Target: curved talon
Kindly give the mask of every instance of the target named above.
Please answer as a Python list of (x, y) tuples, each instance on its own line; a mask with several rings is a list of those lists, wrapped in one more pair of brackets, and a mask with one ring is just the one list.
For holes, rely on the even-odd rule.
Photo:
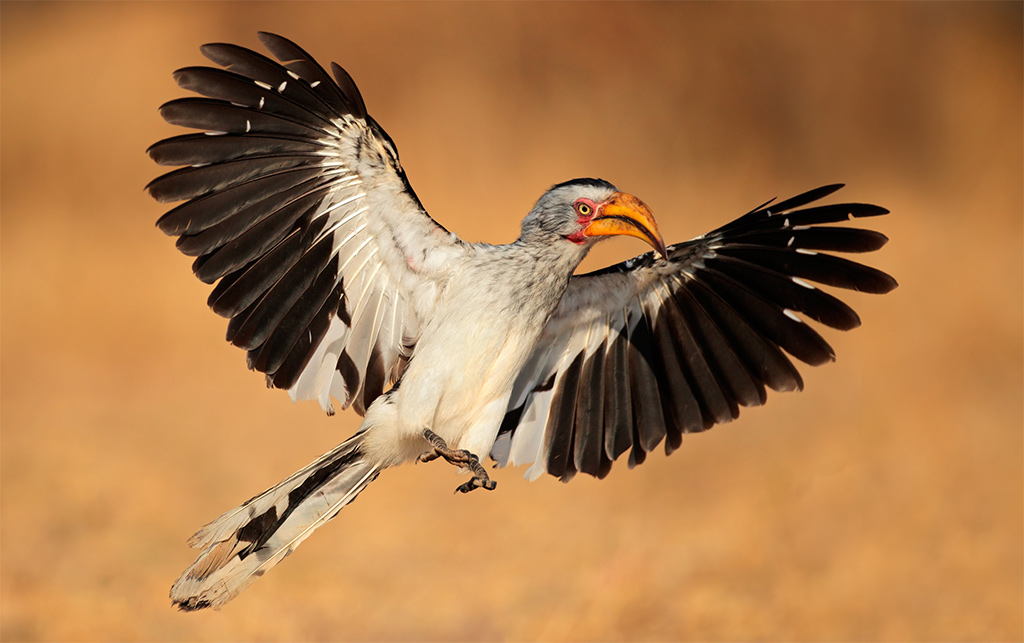
[(423, 429), (423, 437), (432, 445), (433, 449), (422, 454), (417, 458), (417, 462), (428, 462), (438, 458), (444, 458), (448, 463), (458, 466), (468, 468), (474, 474), (470, 480), (456, 488), (455, 493), (467, 493), (477, 488), (492, 490), (496, 488), (496, 481), (491, 480), (476, 455), (465, 449), (456, 450), (450, 449), (443, 439), (429, 429)]
[(483, 488), (487, 490), (494, 490), (496, 487), (496, 481), (475, 476), (455, 489), (455, 493), (467, 493), (477, 488)]
[(435, 450), (430, 450), (432, 451), (427, 451), (421, 454), (417, 457), (417, 463), (427, 463), (439, 458), (440, 454)]

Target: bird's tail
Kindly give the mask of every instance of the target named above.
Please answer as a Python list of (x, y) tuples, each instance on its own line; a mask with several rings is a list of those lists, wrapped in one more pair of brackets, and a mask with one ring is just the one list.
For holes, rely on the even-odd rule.
[(187, 611), (221, 606), (236, 596), (291, 552), (316, 529), (332, 518), (378, 476), (382, 466), (366, 459), (363, 450), (363, 433), (359, 433), (288, 478), (203, 527), (188, 540), (191, 547), (203, 550), (199, 557), (178, 579), (171, 588), (170, 597), (178, 608)]

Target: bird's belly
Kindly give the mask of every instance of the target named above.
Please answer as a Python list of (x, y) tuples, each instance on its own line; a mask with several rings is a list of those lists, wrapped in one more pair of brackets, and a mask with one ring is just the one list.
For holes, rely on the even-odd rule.
[(452, 311), (445, 322), (434, 324), (417, 342), (414, 358), (404, 374), (395, 399), (399, 429), (402, 433), (420, 435), (424, 428), (430, 428), (454, 448), (464, 448), (483, 456), (489, 451), (506, 410), (514, 381), (533, 348), (540, 332), (540, 322), (524, 319), (526, 324), (495, 315), (479, 314), (469, 317), (462, 311)]

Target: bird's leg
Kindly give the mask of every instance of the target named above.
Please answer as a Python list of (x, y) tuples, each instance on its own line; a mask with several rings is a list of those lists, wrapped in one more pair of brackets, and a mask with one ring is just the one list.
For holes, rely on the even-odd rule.
[(480, 487), (489, 490), (496, 488), (496, 481), (491, 480), (476, 455), (466, 450), (452, 450), (442, 438), (429, 429), (423, 429), (423, 435), (433, 448), (417, 457), (419, 462), (427, 462), (443, 457), (448, 463), (458, 466), (464, 466), (470, 469), (474, 476), (470, 480), (456, 488), (456, 492), (466, 493)]

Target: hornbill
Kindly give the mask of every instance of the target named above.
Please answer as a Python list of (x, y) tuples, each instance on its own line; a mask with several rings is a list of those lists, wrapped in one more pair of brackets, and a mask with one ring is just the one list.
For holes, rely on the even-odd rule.
[[(737, 418), (739, 407), (764, 404), (767, 390), (788, 391), (803, 388), (792, 358), (815, 366), (834, 359), (833, 349), (803, 318), (846, 331), (861, 323), (852, 308), (810, 282), (880, 294), (896, 288), (895, 279), (876, 269), (822, 252), (874, 252), (888, 240), (877, 231), (825, 224), (887, 214), (880, 206), (852, 203), (807, 206), (842, 187), (829, 185), (777, 203), (770, 202), (707, 234), (666, 247), (650, 210), (641, 200), (600, 179), (575, 179), (552, 186), (524, 218), (519, 238), (506, 246), (464, 242), (429, 217), (406, 178), (394, 142), (370, 115), (352, 78), (335, 63), (332, 77), (300, 47), (279, 36), (261, 32), (258, 37), (280, 63), (236, 44), (207, 44), (201, 52), (220, 67), (186, 67), (173, 73), (179, 86), (202, 95), (169, 101), (159, 111), (168, 122), (202, 131), (161, 140), (147, 151), (159, 165), (182, 166), (153, 180), (146, 188), (160, 202), (184, 201), (159, 218), (158, 225), (190, 257), (196, 277), (214, 286), (208, 304), (228, 320), (227, 340), (247, 351), (248, 366), (265, 374), (268, 385), (287, 390), (293, 400), (315, 400), (331, 415), (335, 400), (365, 417), (356, 434), (300, 471), (201, 528), (188, 543), (203, 552), (170, 589), (173, 602), (184, 611), (224, 605), (287, 555), (390, 466), (440, 457), (472, 474), (456, 491), (496, 487), (478, 458), (489, 454), (498, 464), (531, 465), (525, 475), (533, 479), (546, 472), (566, 482), (579, 472), (603, 478), (626, 451), (631, 468), (663, 442), (668, 453), (679, 447), (683, 436)], [(594, 243), (613, 234), (639, 237), (655, 250), (593, 273), (573, 274)]]

